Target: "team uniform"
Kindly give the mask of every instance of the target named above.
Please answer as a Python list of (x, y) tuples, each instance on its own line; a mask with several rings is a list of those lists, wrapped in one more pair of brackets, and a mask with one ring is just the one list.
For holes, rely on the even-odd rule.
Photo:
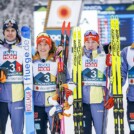
[(83, 114), (85, 124), (84, 129), (85, 129), (85, 133), (89, 133), (92, 128), (92, 120), (93, 120), (95, 128), (97, 134), (102, 134), (103, 130), (106, 126), (105, 121), (106, 118), (103, 116), (106, 116), (106, 113), (104, 113), (104, 98), (106, 90), (106, 68), (105, 64), (106, 58), (105, 54), (99, 53), (96, 58), (92, 59), (89, 58), (84, 55), (82, 59), (82, 81), (84, 85), (83, 88), (83, 104), (84, 116)]
[(134, 90), (133, 92), (134, 88), (134, 46), (133, 48), (134, 44), (130, 45), (132, 46), (126, 47), (124, 48), (121, 53), (122, 59), (121, 69), (122, 73), (122, 86), (124, 86), (126, 82), (126, 81), (128, 77), (128, 81), (127, 96), (127, 116), (130, 132), (130, 134), (134, 134)]
[[(51, 108), (51, 107), (48, 102), (48, 100), (47, 100), (49, 96), (53, 96), (56, 92), (56, 83), (57, 67), (57, 63), (52, 61), (50, 61), (42, 62), (41, 60), (39, 61), (35, 61), (33, 64), (34, 83), (34, 94), (35, 116), (35, 124), (36, 130), (42, 132), (47, 133), (47, 123), (49, 118), (49, 122), (50, 126), (52, 123), (52, 119), (49, 115), (49, 111)], [(51, 129), (51, 126), (50, 127)]]
[[(92, 134), (92, 121), (95, 128), (96, 133), (99, 134), (105, 134), (106, 132), (106, 123), (107, 111), (104, 107), (104, 100), (106, 101), (108, 98), (109, 91), (106, 87), (106, 68), (107, 70), (106, 61), (106, 55), (101, 49), (100, 45), (94, 50), (87, 50), (85, 46), (84, 47), (83, 49), (84, 53), (82, 57), (82, 81), (83, 85), (82, 89), (83, 93), (83, 118), (84, 134)], [(85, 36), (85, 41), (88, 41), (88, 38), (91, 38), (91, 42), (94, 41), (95, 41), (99, 44), (98, 40), (99, 40), (98, 34), (93, 31), (88, 31)]]
[(36, 133), (39, 134), (47, 134), (47, 123), (49, 119), (50, 131), (52, 128), (52, 117), (49, 116), (49, 112), (50, 110), (53, 106), (53, 104), (50, 104), (49, 99), (57, 93), (58, 93), (57, 86), (58, 65), (57, 61), (55, 59), (55, 51), (56, 51), (54, 43), (51, 39), (50, 36), (45, 33), (40, 33), (37, 37), (36, 44), (37, 42), (37, 51), (33, 57), (33, 68), (34, 86), (34, 101), (35, 123)]
[(0, 117), (0, 121), (2, 129), (2, 134), (4, 134), (8, 117), (9, 113), (10, 114), (12, 129), (13, 133), (16, 134), (22, 134), (23, 132), (24, 114), (24, 104), (23, 97), (24, 99), (23, 82), (22, 63), (22, 56), (23, 58), (22, 49), (19, 43), (17, 46), (16, 44), (12, 45), (12, 48), (8, 48), (11, 46), (5, 42), (3, 46), (0, 47), (0, 67), (8, 69), (6, 82), (4, 83), (0, 83), (0, 110), (1, 112)]
[(0, 69), (2, 73), (2, 70), (6, 70), (6, 75), (5, 79), (2, 79), (2, 74), (0, 77), (0, 130), (2, 134), (5, 134), (6, 125), (7, 123), (8, 115), (10, 115), (11, 123), (12, 130), (13, 134), (23, 134), (24, 120), (24, 98), (23, 79), (23, 72), (22, 68), (23, 60), (23, 56), (21, 44), (21, 39), (19, 35), (18, 34), (18, 27), (17, 22), (13, 19), (9, 19), (4, 22), (3, 27), (4, 40), (1, 46), (0, 47)]

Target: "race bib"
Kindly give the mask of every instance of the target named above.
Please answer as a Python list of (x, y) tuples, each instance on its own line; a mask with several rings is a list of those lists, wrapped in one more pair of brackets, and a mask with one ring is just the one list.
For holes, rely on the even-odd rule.
[(90, 104), (97, 103), (101, 103), (103, 101), (104, 91), (102, 87), (92, 86), (90, 88)]

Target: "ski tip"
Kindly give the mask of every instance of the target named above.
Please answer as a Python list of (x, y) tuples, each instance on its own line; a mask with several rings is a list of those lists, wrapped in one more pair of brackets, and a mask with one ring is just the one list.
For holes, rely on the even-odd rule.
[(22, 26), (21, 31), (21, 35), (24, 37), (29, 38), (30, 36), (30, 27), (26, 25), (24, 26)]
[(70, 33), (70, 22), (68, 22), (67, 30), (67, 34), (69, 37)]
[(24, 25), (23, 27), (22, 25), (21, 31), (29, 31), (30, 29), (30, 27), (26, 25)]
[(64, 34), (65, 26), (65, 21), (63, 21), (62, 26), (62, 34)]
[(65, 23), (67, 22), (63, 21), (62, 27), (61, 30), (63, 35), (65, 31), (66, 30), (68, 37), (70, 34), (70, 23), (69, 21), (67, 27), (65, 27)]

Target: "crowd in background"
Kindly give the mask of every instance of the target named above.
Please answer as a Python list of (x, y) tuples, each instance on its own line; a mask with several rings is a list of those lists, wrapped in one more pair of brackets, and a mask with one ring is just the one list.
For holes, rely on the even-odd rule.
[[(43, 4), (43, 0), (27, 0), (29, 1), (25, 0), (0, 0), (0, 39), (4, 38), (3, 37), (1, 33), (2, 33), (2, 22), (8, 18), (13, 18), (17, 20), (19, 25), (19, 27), (20, 29), (22, 25), (26, 24), (30, 26), (32, 31), (32, 34), (34, 30), (33, 27), (34, 22), (32, 21), (34, 20), (33, 17), (34, 5), (37, 4), (35, 5), (39, 4)], [(32, 35), (33, 37), (33, 34)]]

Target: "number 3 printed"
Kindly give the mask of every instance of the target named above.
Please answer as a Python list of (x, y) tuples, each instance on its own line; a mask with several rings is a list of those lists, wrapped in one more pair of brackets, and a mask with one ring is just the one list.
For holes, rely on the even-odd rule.
[(15, 72), (15, 64), (10, 64), (10, 72)]
[(96, 78), (97, 74), (96, 76), (97, 72), (95, 70), (91, 70), (91, 78)]
[(45, 77), (44, 80), (45, 82), (49, 82), (50, 80), (50, 75), (46, 74), (43, 76)]

